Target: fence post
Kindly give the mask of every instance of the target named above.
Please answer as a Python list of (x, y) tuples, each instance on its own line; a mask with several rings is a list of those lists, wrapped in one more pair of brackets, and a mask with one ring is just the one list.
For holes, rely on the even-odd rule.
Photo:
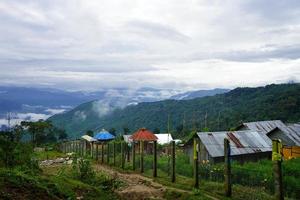
[(127, 162), (130, 162), (130, 150), (129, 143), (126, 143), (127, 153)]
[(199, 169), (198, 154), (197, 149), (198, 151), (197, 144), (197, 138), (194, 138), (193, 141), (193, 152), (194, 168), (194, 187), (197, 188), (199, 187)]
[(90, 145), (90, 153), (93, 160), (94, 157), (94, 142), (91, 142)]
[(144, 171), (144, 141), (140, 141), (140, 172), (143, 173)]
[(231, 179), (231, 170), (230, 153), (230, 143), (228, 139), (226, 138), (224, 138), (224, 156), (225, 166), (224, 170), (225, 184), (225, 193), (226, 197), (231, 197), (232, 192)]
[(124, 156), (125, 152), (124, 151), (124, 142), (121, 142), (121, 166), (123, 170), (124, 168), (124, 160), (125, 162)]
[(153, 144), (154, 153), (153, 162), (153, 177), (157, 177), (157, 141), (154, 141)]
[(101, 163), (104, 163), (104, 144), (102, 141), (101, 146)]
[(176, 170), (175, 167), (175, 149), (176, 151), (175, 141), (170, 142), (172, 143), (172, 168), (171, 181), (174, 182), (176, 181), (175, 170)]
[(132, 170), (135, 170), (135, 143), (133, 140), (132, 145)]
[(109, 159), (110, 153), (109, 143), (107, 143), (107, 163), (109, 166), (109, 161), (110, 157)]
[(113, 164), (115, 167), (116, 163), (116, 144), (114, 140), (113, 145)]
[(97, 162), (98, 160), (98, 152), (99, 148), (98, 150), (99, 146), (98, 148), (98, 143), (96, 143), (96, 155), (95, 155)]
[(272, 140), (272, 152), (273, 170), (274, 175), (275, 193), (275, 199), (278, 200), (283, 200), (284, 198), (283, 192), (282, 177), (282, 154), (281, 156), (282, 145), (281, 140), (277, 139), (276, 140)]

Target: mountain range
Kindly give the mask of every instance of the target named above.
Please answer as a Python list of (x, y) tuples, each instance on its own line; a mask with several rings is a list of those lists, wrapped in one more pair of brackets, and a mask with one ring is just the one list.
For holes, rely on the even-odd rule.
[[(167, 99), (176, 94), (180, 95), (180, 91), (173, 89), (158, 89), (146, 87), (135, 89), (121, 88), (101, 89), (98, 91), (89, 92), (77, 91), (66, 91), (57, 89), (47, 88), (16, 87), (16, 86), (0, 86), (0, 126), (7, 123), (6, 117), (7, 113), (12, 113), (12, 124), (16, 124), (21, 120), (29, 120), (34, 121), (40, 119), (45, 119), (55, 114), (66, 112), (83, 103), (90, 101), (97, 101), (96, 105), (101, 114), (106, 114), (116, 107), (123, 108), (129, 105), (135, 105), (141, 102), (152, 102)], [(195, 97), (198, 95), (202, 96), (209, 93), (209, 90), (198, 93), (198, 91), (189, 92), (189, 95)], [(217, 93), (222, 91), (213, 91)]]
[(235, 127), (243, 121), (250, 121), (279, 119), (285, 122), (300, 122), (300, 84), (281, 84), (277, 85), (273, 84), (264, 87), (250, 88), (237, 88), (223, 94), (220, 94), (188, 100), (167, 100), (152, 102), (144, 102), (115, 109), (110, 112), (106, 112), (99, 101), (93, 101), (82, 104), (75, 108), (65, 113), (55, 115), (50, 118), (54, 125), (65, 129), (71, 138), (78, 137), (88, 130), (98, 131), (103, 128), (108, 129), (114, 128), (121, 135), (123, 128), (129, 128), (130, 132), (135, 132), (138, 128), (145, 127), (152, 130), (157, 129), (163, 132), (167, 131), (168, 123), (171, 132), (186, 134), (186, 130), (200, 130), (204, 129), (215, 130), (228, 130)]

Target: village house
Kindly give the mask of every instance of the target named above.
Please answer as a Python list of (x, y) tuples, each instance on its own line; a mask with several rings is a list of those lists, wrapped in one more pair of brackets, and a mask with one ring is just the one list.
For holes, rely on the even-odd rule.
[[(206, 161), (213, 163), (224, 162), (224, 138), (228, 138), (230, 142), (231, 154), (231, 158), (240, 162), (251, 161), (256, 161), (260, 159), (267, 158), (271, 158), (272, 146), (272, 142), (265, 134), (254, 131), (234, 131), (212, 132), (198, 132), (194, 137), (198, 140), (199, 144), (197, 147), (198, 154), (198, 158), (200, 162)], [(184, 146), (184, 150), (190, 157), (191, 162), (193, 158), (193, 138), (191, 138)]]
[(285, 159), (288, 159), (296, 157), (300, 157), (300, 124), (287, 124), (289, 125), (284, 124), (281, 120), (274, 120), (270, 121), (266, 121), (248, 122), (241, 124), (238, 128), (237, 126), (237, 130), (248, 130), (257, 131), (263, 133), (268, 136), (271, 140), (275, 139), (279, 139), (282, 141), (283, 147), (283, 154)]

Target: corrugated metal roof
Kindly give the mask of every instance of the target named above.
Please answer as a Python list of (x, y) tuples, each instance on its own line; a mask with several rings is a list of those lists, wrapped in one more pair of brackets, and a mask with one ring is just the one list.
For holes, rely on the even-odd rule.
[(173, 139), (171, 134), (167, 133), (158, 133), (160, 134), (155, 134), (155, 135), (158, 139), (157, 138), (157, 143), (163, 145), (163, 144), (167, 144), (171, 142)]
[(283, 132), (287, 137), (295, 143), (295, 145), (300, 146), (300, 125), (298, 124), (285, 125), (281, 120), (273, 120), (271, 121), (263, 121), (251, 122), (243, 123), (243, 125), (253, 131), (257, 131), (267, 134), (271, 132), (277, 128)]
[(133, 135), (123, 135), (123, 138), (126, 143), (128, 143), (132, 142), (131, 136)]
[(157, 141), (158, 138), (150, 131), (144, 128), (142, 128), (140, 129), (130, 137), (133, 141)]
[(231, 150), (231, 155), (253, 154), (259, 152), (268, 152), (272, 151), (272, 141), (264, 134), (259, 132), (253, 131), (225, 131), (221, 132), (202, 132), (196, 133), (205, 147), (209, 153), (213, 157), (219, 157), (224, 156), (224, 138), (228, 138), (230, 140)]
[(93, 142), (98, 141), (92, 137), (88, 135), (83, 135), (81, 138), (89, 142)]
[(242, 124), (250, 129), (250, 130), (255, 131), (259, 131), (265, 134), (266, 134), (278, 127), (287, 126), (280, 120), (273, 120), (269, 121), (265, 121), (247, 122)]
[(285, 127), (279, 127), (279, 129), (283, 131), (297, 146), (300, 146), (300, 125), (298, 124), (291, 124), (293, 125), (289, 125)]

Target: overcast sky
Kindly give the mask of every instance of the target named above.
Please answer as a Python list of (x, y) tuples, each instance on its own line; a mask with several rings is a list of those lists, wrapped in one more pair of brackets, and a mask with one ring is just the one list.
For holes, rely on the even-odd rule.
[(294, 0), (212, 0), (202, 1), (190, 0), (186, 1), (180, 0), (70, 0), (28, 1), (0, 0), (0, 85), (13, 85), (47, 87), (75, 90), (94, 90), (106, 88), (123, 87), (135, 88), (144, 87), (187, 89), (201, 89), (218, 87), (231, 88), (238, 86), (253, 86), (292, 81), (300, 81), (300, 0)]

